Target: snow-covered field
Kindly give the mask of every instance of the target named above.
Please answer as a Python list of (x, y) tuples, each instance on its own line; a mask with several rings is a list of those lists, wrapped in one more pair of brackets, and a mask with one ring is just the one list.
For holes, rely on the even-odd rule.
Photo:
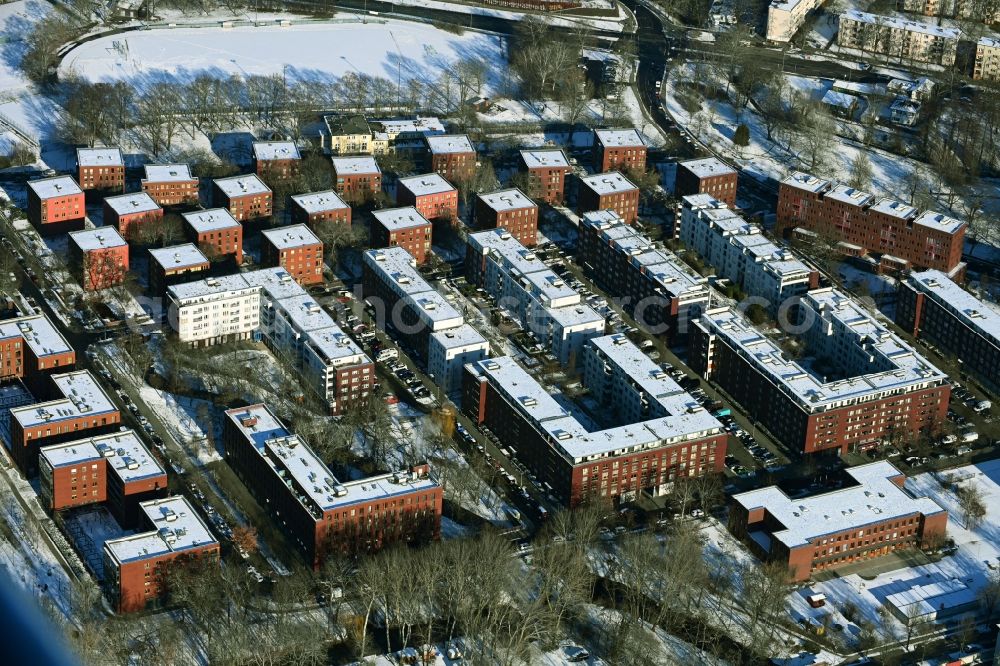
[(426, 25), (394, 21), (383, 22), (253, 27), (161, 28), (103, 37), (82, 45), (70, 53), (61, 64), (61, 73), (75, 72), (87, 79), (101, 81), (127, 80), (140, 85), (166, 81), (187, 80), (199, 74), (208, 74), (219, 77), (275, 74), (317, 85), (329, 85), (348, 72), (364, 73), (396, 80), (398, 74), (404, 85), (415, 78), (430, 85), (459, 59), (473, 58), (492, 63), (503, 60), (504, 54), (499, 38), (474, 32), (458, 35)]

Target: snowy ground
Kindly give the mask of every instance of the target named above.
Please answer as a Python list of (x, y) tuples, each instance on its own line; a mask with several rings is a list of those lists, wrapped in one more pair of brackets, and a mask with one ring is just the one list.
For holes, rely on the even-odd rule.
[[(588, 27), (610, 31), (621, 32), (629, 14), (616, 2), (617, 15), (613, 17), (581, 17), (569, 16), (562, 12), (559, 16), (548, 14), (533, 14), (540, 17), (547, 23), (554, 26), (570, 28)], [(396, 4), (441, 9), (446, 11), (502, 18), (510, 20), (522, 20), (527, 14), (521, 12), (481, 7), (437, 0), (396, 0)]]
[(61, 65), (61, 73), (75, 72), (91, 80), (127, 80), (140, 85), (166, 81), (186, 81), (203, 72), (221, 78), (233, 75), (280, 75), (316, 85), (330, 85), (346, 73), (355, 72), (395, 79), (400, 75), (404, 85), (414, 78), (432, 86), (440, 73), (448, 69), (459, 59), (472, 58), (494, 63), (505, 57), (498, 37), (473, 32), (457, 35), (426, 25), (395, 21), (365, 24), (308, 24), (288, 26), (246, 27), (162, 28), (104, 37), (82, 45), (71, 52)]

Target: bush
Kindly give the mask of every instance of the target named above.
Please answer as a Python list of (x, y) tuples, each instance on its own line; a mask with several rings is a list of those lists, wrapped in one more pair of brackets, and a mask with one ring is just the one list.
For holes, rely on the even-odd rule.
[(734, 144), (741, 146), (749, 146), (750, 138), (749, 128), (744, 124), (740, 124), (735, 131), (733, 140)]

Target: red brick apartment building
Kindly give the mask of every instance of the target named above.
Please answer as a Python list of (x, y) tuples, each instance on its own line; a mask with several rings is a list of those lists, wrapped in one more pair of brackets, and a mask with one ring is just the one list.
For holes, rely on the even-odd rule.
[(256, 174), (247, 175), (213, 180), (214, 195), (213, 200), (216, 206), (226, 208), (238, 221), (245, 221), (268, 217), (272, 215), (273, 193)]
[(477, 229), (483, 230), (498, 228), (504, 228), (525, 247), (532, 247), (537, 244), (538, 206), (517, 188), (511, 188), (477, 196), (475, 207), (475, 221)]
[(374, 220), (371, 226), (371, 246), (375, 248), (399, 246), (407, 250), (419, 264), (424, 263), (432, 245), (432, 224), (413, 207), (373, 211)]
[(426, 174), (399, 179), (396, 190), (396, 202), (398, 207), (413, 206), (418, 213), (429, 220), (442, 219), (455, 221), (458, 217), (458, 190), (439, 174), (435, 173)]
[(120, 422), (120, 413), (88, 370), (77, 371), (50, 375), (57, 399), (11, 409), (10, 434), (12, 457), (26, 478), (34, 477), (38, 472), (38, 452), (40, 448), (89, 435), (101, 434), (117, 427)]
[(900, 550), (927, 546), (932, 543), (940, 543), (946, 532), (948, 512), (928, 497), (914, 497), (905, 487), (905, 476), (889, 462), (881, 461), (846, 469), (856, 485), (804, 498), (789, 498), (777, 485), (733, 495), (729, 529), (763, 559), (787, 564), (791, 581), (801, 582), (810, 579), (815, 573), (838, 568), (851, 563), (881, 557)]
[(606, 173), (595, 174), (581, 178), (578, 193), (577, 209), (579, 213), (604, 210), (611, 210), (617, 213), (622, 220), (629, 224), (634, 223), (638, 218), (638, 210), (640, 195), (640, 190), (619, 172), (614, 171)]
[(594, 131), (594, 168), (600, 172), (619, 170), (645, 171), (647, 154), (647, 147), (636, 129), (599, 129)]
[(140, 192), (105, 198), (103, 204), (103, 226), (116, 228), (121, 235), (128, 240), (141, 239), (142, 235), (141, 230), (150, 227), (157, 228), (162, 226), (164, 211), (148, 193)]
[(334, 176), (334, 189), (344, 200), (352, 204), (358, 204), (367, 201), (375, 193), (380, 191), (382, 187), (382, 174), (374, 157), (332, 157), (332, 161)]
[(323, 282), (324, 246), (322, 242), (307, 226), (300, 224), (261, 231), (261, 248), (262, 264), (269, 266), (282, 266), (300, 285), (309, 285)]
[(141, 190), (148, 194), (161, 206), (196, 205), (199, 201), (199, 180), (191, 175), (188, 164), (165, 164), (163, 165), (144, 165), (145, 177), (141, 182)]
[(911, 206), (806, 174), (797, 172), (780, 183), (777, 213), (777, 227), (787, 232), (797, 228), (821, 234), (840, 242), (846, 253), (856, 254), (870, 252), (882, 255), (882, 265), (891, 268), (908, 268), (912, 266), (939, 270), (958, 280), (963, 279), (965, 265), (962, 261), (962, 252), (967, 223), (928, 210), (922, 213)]
[(803, 335), (811, 355), (835, 359), (837, 377), (817, 376), (787, 356), (778, 344), (752, 327), (745, 317), (728, 307), (706, 311), (692, 328), (690, 366), (740, 400), (744, 409), (788, 447), (809, 454), (818, 453), (838, 455), (875, 448), (898, 437), (935, 436), (946, 419), (951, 386), (948, 377), (843, 295), (829, 288), (810, 291), (800, 301), (803, 320), (814, 322)]
[(76, 359), (74, 350), (54, 325), (43, 315), (29, 315), (0, 321), (0, 382), (21, 379), (35, 396), (46, 396), (51, 389), (50, 374), (70, 371), (74, 368)]
[(291, 215), (293, 223), (306, 224), (315, 230), (318, 226), (327, 223), (350, 225), (352, 220), (352, 209), (332, 190), (310, 193), (291, 196)]
[(296, 145), (290, 141), (266, 141), (253, 143), (254, 162), (256, 174), (263, 178), (278, 180), (292, 180), (298, 176), (301, 160), (301, 156)]
[(70, 265), (85, 291), (92, 291), (104, 289), (122, 283), (129, 271), (129, 245), (113, 227), (101, 227), (96, 229), (78, 231), (69, 234), (69, 247)]
[[(610, 368), (605, 376), (605, 366), (615, 362), (593, 356), (594, 373), (608, 378), (594, 383), (600, 392), (603, 414), (626, 422), (606, 430), (591, 432), (566, 412), (548, 392), (509, 356), (483, 360), (465, 366), (462, 389), (462, 410), (478, 425), (487, 429), (523, 463), (566, 506), (573, 507), (590, 498), (600, 502), (621, 503), (634, 501), (640, 493), (666, 495), (678, 479), (722, 472), (728, 438), (721, 424), (682, 390), (635, 346), (629, 343), (634, 361), (652, 366), (650, 380), (658, 385), (668, 381), (669, 396), (650, 395), (641, 384)], [(589, 340), (584, 352), (592, 351), (595, 339), (614, 346), (616, 335)], [(643, 402), (650, 412), (643, 417)]]
[(77, 150), (78, 176), (80, 187), (86, 191), (90, 190), (124, 192), (125, 186), (125, 166), (120, 149), (116, 147), (99, 147), (95, 148), (81, 148)]
[(984, 302), (965, 290), (942, 272), (931, 269), (912, 273), (899, 285), (895, 316), (897, 324), (914, 337), (927, 341), (960, 358), (963, 370), (974, 376), (989, 389), (996, 393), (1000, 392), (1000, 314), (990, 303)]
[(161, 248), (153, 248), (149, 249), (148, 275), (150, 291), (155, 294), (161, 295), (166, 293), (167, 287), (174, 284), (201, 279), (206, 275), (211, 265), (209, 260), (194, 243), (189, 243)]
[(677, 197), (687, 196), (697, 194), (707, 194), (731, 207), (735, 207), (738, 181), (738, 172), (733, 168), (717, 158), (708, 158), (678, 162), (677, 167), (675, 185), (675, 193)]
[(187, 233), (190, 240), (196, 243), (201, 251), (211, 260), (232, 255), (238, 265), (242, 263), (243, 249), (243, 228), (230, 211), (224, 208), (216, 208), (187, 213), (183, 214)]
[(27, 192), (28, 199), (27, 216), (30, 223), (43, 235), (53, 235), (84, 228), (86, 213), (84, 192), (70, 176), (57, 176), (51, 178), (29, 181)]
[(520, 151), (521, 160), (524, 168), (528, 175), (529, 182), (527, 194), (533, 199), (543, 201), (551, 205), (561, 205), (565, 199), (565, 180), (571, 169), (569, 161), (564, 152), (559, 149), (534, 149)]
[(265, 404), (227, 410), (224, 422), (223, 441), (226, 461), (262, 505), (268, 507), (284, 533), (300, 547), (308, 563), (318, 568), (328, 553), (356, 554), (374, 552), (392, 543), (429, 541), (439, 539), (443, 489), (430, 477), (427, 465), (417, 465), (408, 471), (379, 475), (341, 483), (299, 436), (289, 432)]
[(219, 543), (185, 497), (179, 495), (139, 503), (141, 517), (140, 533), (106, 541), (103, 548), (104, 568), (104, 588), (115, 610), (120, 613), (140, 611), (158, 604), (166, 592), (166, 578), (169, 568), (182, 561), (203, 558), (218, 559), (220, 554)]
[(124, 430), (101, 436), (77, 440), (42, 448), (39, 453), (39, 473), (41, 493), (44, 507), (53, 512), (89, 504), (106, 502), (119, 524), (127, 528), (134, 528), (139, 522), (139, 502), (165, 497), (168, 491), (167, 474), (133, 430)]
[(429, 158), (429, 170), (438, 173), (451, 183), (460, 183), (469, 181), (475, 175), (477, 156), (474, 147), (467, 135), (438, 135), (425, 137)]

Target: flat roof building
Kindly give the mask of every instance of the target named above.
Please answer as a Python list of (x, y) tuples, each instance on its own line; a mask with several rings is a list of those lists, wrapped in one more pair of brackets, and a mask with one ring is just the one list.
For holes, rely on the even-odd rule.
[(308, 224), (313, 230), (326, 223), (343, 224), (350, 225), (352, 220), (352, 209), (332, 190), (292, 195), (292, 222)]
[(905, 476), (889, 462), (881, 461), (846, 469), (856, 485), (804, 498), (789, 498), (777, 485), (734, 495), (730, 526), (738, 537), (745, 540), (758, 555), (766, 560), (787, 563), (791, 580), (804, 582), (817, 572), (836, 568), (857, 561), (883, 556), (898, 550), (925, 546), (933, 541), (941, 542), (944, 538), (947, 524), (947, 511), (930, 498), (912, 496), (905, 487)]
[(261, 230), (261, 252), (262, 260), (265, 265), (274, 265), (282, 267), (299, 283), (305, 285), (323, 283), (324, 246), (321, 240), (304, 224)]
[(254, 141), (253, 147), (255, 171), (258, 176), (274, 180), (289, 180), (297, 177), (302, 159), (298, 148), (293, 141)]
[(372, 213), (374, 220), (371, 226), (371, 243), (373, 247), (402, 247), (420, 264), (425, 262), (432, 245), (432, 224), (412, 206), (398, 208), (377, 210)]
[(345, 200), (353, 204), (366, 201), (382, 189), (382, 173), (375, 159), (371, 157), (332, 157), (332, 163), (334, 174), (334, 189)]
[(125, 165), (120, 149), (116, 147), (97, 147), (93, 148), (77, 148), (78, 175), (80, 186), (83, 190), (124, 191), (125, 181)]
[(637, 129), (600, 129), (594, 130), (594, 168), (601, 173), (620, 169), (640, 172), (644, 171), (646, 166), (647, 148)]
[(163, 216), (163, 210), (153, 197), (145, 192), (137, 192), (111, 197), (105, 197), (103, 204), (103, 226), (114, 228), (125, 238), (134, 242), (142, 242), (148, 238), (152, 238), (158, 235), (161, 229)]
[(73, 178), (66, 176), (57, 176), (27, 182), (28, 203), (27, 210), (28, 220), (41, 235), (51, 235), (84, 228), (86, 213), (84, 192)]
[(152, 293), (164, 295), (167, 287), (171, 285), (202, 278), (211, 265), (209, 260), (194, 243), (183, 244), (159, 248), (153, 248), (149, 250), (150, 259), (148, 263), (150, 289)]
[(101, 228), (77, 231), (69, 233), (69, 259), (71, 270), (85, 291), (101, 290), (124, 282), (129, 270), (129, 246), (114, 227), (99, 227)]
[(245, 221), (268, 217), (272, 215), (273, 199), (273, 194), (270, 188), (255, 174), (244, 175), (217, 179), (213, 180), (213, 201), (216, 206), (228, 209), (236, 220)]
[(946, 66), (954, 66), (961, 32), (956, 28), (944, 27), (933, 23), (921, 22), (893, 16), (880, 15), (849, 9), (839, 15), (837, 43), (842, 47)]
[(571, 173), (571, 168), (568, 158), (561, 149), (528, 149), (519, 151), (523, 166), (528, 175), (527, 195), (533, 199), (546, 202), (551, 205), (561, 205), (565, 199), (565, 182), (567, 174)]
[(428, 170), (436, 172), (452, 183), (460, 183), (470, 180), (475, 173), (477, 165), (477, 158), (475, 148), (467, 135), (428, 135), (424, 137), (429, 157)]
[(701, 194), (707, 194), (732, 207), (736, 207), (736, 198), (738, 182), (738, 171), (716, 157), (678, 162), (675, 184), (675, 194), (679, 197)]
[(538, 205), (516, 188), (509, 188), (493, 192), (477, 195), (475, 210), (476, 227), (480, 229), (504, 229), (524, 246), (532, 247), (537, 243)]
[(191, 174), (189, 166), (185, 164), (148, 164), (144, 166), (145, 177), (141, 182), (141, 190), (148, 194), (161, 206), (192, 205), (197, 204), (199, 200), (199, 180)]
[(579, 213), (607, 210), (613, 210), (625, 222), (630, 224), (635, 222), (638, 218), (638, 209), (640, 194), (640, 190), (619, 172), (615, 171), (606, 173), (600, 173), (580, 178), (577, 207)]
[(196, 243), (203, 252), (211, 259), (216, 259), (231, 255), (237, 265), (242, 264), (243, 252), (243, 229), (241, 224), (227, 208), (214, 208), (186, 213), (182, 215), (186, 225), (187, 234), (190, 240)]
[(458, 190), (437, 172), (402, 178), (397, 181), (396, 194), (396, 204), (401, 207), (410, 206), (414, 207), (420, 215), (430, 220), (438, 219), (451, 220), (456, 220), (458, 216)]

